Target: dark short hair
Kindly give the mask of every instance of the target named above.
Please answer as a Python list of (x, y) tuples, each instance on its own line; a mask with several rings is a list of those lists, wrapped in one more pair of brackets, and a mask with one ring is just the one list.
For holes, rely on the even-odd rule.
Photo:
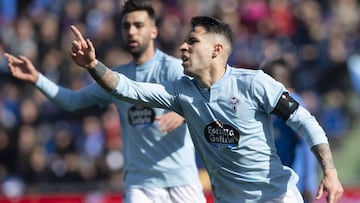
[(220, 34), (224, 36), (229, 41), (231, 50), (233, 49), (234, 37), (233, 33), (229, 25), (214, 17), (208, 16), (196, 16), (191, 19), (191, 24), (193, 28), (197, 26), (201, 26), (205, 28), (206, 31), (211, 33)]
[(155, 11), (150, 0), (127, 0), (124, 5), (120, 18), (122, 20), (125, 14), (136, 11), (146, 11), (151, 19), (155, 22), (156, 20), (156, 16)]

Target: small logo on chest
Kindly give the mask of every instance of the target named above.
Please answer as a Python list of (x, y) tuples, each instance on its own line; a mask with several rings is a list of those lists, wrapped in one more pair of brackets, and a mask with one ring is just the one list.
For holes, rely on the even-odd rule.
[(233, 113), (237, 114), (235, 113), (237, 113), (237, 108), (239, 104), (239, 99), (234, 96), (233, 96), (228, 103), (230, 103), (228, 104), (232, 107)]

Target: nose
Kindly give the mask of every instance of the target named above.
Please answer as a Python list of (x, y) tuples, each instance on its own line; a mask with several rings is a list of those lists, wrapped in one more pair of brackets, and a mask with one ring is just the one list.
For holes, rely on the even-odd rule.
[(180, 47), (180, 51), (183, 52), (187, 51), (188, 49), (187, 42), (186, 44), (185, 42), (181, 44)]
[(127, 31), (128, 34), (131, 35), (135, 34), (137, 30), (135, 26), (131, 25), (130, 25)]

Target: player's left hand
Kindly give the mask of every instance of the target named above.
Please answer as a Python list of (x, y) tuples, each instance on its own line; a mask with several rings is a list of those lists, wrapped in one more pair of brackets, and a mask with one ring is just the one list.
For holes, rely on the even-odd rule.
[(336, 169), (327, 169), (320, 183), (318, 191), (316, 197), (316, 199), (320, 199), (322, 197), (323, 193), (323, 192), (327, 192), (327, 194), (326, 199), (328, 203), (334, 203), (338, 202), (341, 197), (342, 196), (344, 191), (342, 186), (338, 178)]
[(182, 124), (183, 124), (184, 120), (184, 118), (174, 112), (169, 112), (162, 115), (156, 117), (155, 119), (158, 120), (159, 124), (159, 130), (163, 132), (165, 134), (172, 132), (174, 130)]

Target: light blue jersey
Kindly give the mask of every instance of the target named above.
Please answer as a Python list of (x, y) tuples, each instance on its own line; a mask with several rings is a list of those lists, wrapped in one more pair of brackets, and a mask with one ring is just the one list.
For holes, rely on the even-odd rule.
[[(187, 185), (200, 185), (195, 159), (194, 148), (187, 128), (185, 123), (170, 133), (164, 135), (158, 128), (158, 122), (154, 120), (155, 116), (161, 115), (168, 111), (163, 109), (143, 107), (144, 106), (130, 104), (119, 100), (112, 97), (95, 83), (78, 91), (73, 91), (61, 88), (41, 75), (36, 85), (46, 95), (55, 102), (66, 110), (72, 111), (78, 109), (96, 105), (104, 106), (112, 102), (116, 104), (120, 117), (122, 128), (123, 147), (125, 159), (125, 173), (124, 188), (137, 187), (167, 187)], [(137, 66), (132, 61), (128, 64), (119, 66), (114, 69), (132, 79), (138, 81), (154, 83), (158, 83), (170, 80), (175, 80), (184, 76), (181, 61), (170, 56), (156, 49), (156, 55), (149, 61), (141, 65)]]
[[(160, 107), (170, 109), (184, 116), (187, 122), (195, 147), (200, 155), (209, 173), (216, 203), (266, 202), (280, 196), (286, 192), (288, 188), (295, 188), (298, 177), (290, 168), (283, 166), (276, 152), (274, 141), (271, 114), (283, 92), (287, 91), (284, 86), (260, 70), (237, 69), (227, 66), (225, 75), (208, 89), (200, 87), (196, 80), (185, 77), (178, 81), (159, 84), (147, 84), (134, 82), (120, 74), (120, 81), (116, 89), (111, 94), (122, 99), (132, 102), (140, 100), (154, 107)], [(325, 133), (313, 116), (301, 106), (290, 116), (286, 123), (305, 138), (310, 146), (322, 143), (328, 143)]]

